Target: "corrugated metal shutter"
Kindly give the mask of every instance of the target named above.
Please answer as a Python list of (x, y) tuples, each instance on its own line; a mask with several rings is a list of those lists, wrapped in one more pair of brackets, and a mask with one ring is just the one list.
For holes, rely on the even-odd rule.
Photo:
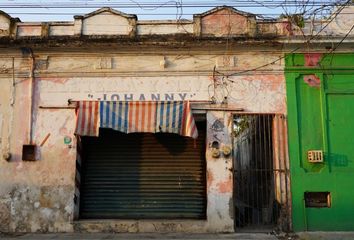
[(146, 133), (124, 134), (113, 130), (101, 129), (99, 138), (89, 137), (83, 138), (84, 158), (82, 176), (80, 215), (81, 219), (156, 219), (160, 218), (181, 219), (204, 219), (206, 215), (205, 150), (205, 122), (198, 124), (199, 137), (196, 141), (192, 139), (173, 134), (150, 134)]

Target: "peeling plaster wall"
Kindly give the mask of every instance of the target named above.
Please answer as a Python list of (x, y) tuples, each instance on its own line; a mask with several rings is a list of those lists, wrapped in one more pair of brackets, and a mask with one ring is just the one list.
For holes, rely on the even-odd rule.
[[(226, 95), (230, 106), (242, 108), (246, 111), (253, 112), (270, 112), (285, 113), (285, 83), (282, 71), (283, 66), (281, 62), (265, 67), (263, 72), (251, 72), (247, 75), (233, 76), (227, 79), (217, 76), (215, 80), (218, 84), (214, 87), (214, 82), (212, 78), (212, 69), (216, 65), (218, 70), (232, 71), (237, 72), (274, 61), (280, 56), (276, 54), (261, 54), (257, 52), (232, 54), (225, 55), (219, 54), (207, 54), (203, 52), (198, 54), (192, 53), (160, 53), (143, 55), (139, 54), (108, 54), (104, 57), (91, 55), (84, 56), (49, 56), (46, 64), (47, 68), (43, 69), (37, 80), (41, 95), (40, 100), (42, 105), (66, 105), (68, 99), (78, 99), (122, 100), (209, 100), (213, 95), (219, 104)], [(165, 65), (161, 66), (162, 60)]]
[[(37, 146), (37, 162), (22, 162), (22, 144), (28, 144), (29, 138), (30, 65), (29, 57), (15, 57), (15, 78), (14, 105), (11, 107), (12, 95), (12, 70), (11, 57), (0, 59), (0, 82), (3, 92), (0, 96), (0, 115), (2, 119), (1, 146), (2, 154), (11, 153), (12, 157), (10, 163), (1, 158), (0, 165), (0, 231), (9, 232), (70, 232), (75, 230), (88, 231), (141, 232), (233, 232), (233, 218), (231, 157), (215, 159), (210, 156), (210, 147), (206, 150), (207, 172), (207, 221), (93, 221), (73, 222), (74, 209), (76, 143), (73, 133), (75, 125), (75, 111), (71, 109), (40, 108), (40, 106), (66, 106), (69, 98), (80, 100), (104, 99), (125, 100), (125, 95), (134, 100), (150, 100), (152, 95), (160, 94), (161, 100), (165, 100), (165, 93), (169, 97), (173, 96), (174, 100), (209, 100), (213, 94), (219, 103), (228, 91), (229, 97), (228, 108), (239, 107), (251, 112), (276, 112), (285, 113), (285, 85), (282, 73), (253, 74), (231, 77), (226, 90), (224, 85), (218, 86), (214, 92), (211, 73), (205, 70), (211, 69), (222, 55), (217, 53), (209, 54), (205, 52), (197, 54), (174, 53), (166, 56), (168, 63), (166, 68), (160, 68), (161, 54), (157, 53), (146, 56), (136, 53), (121, 55), (112, 53), (108, 58), (101, 58), (100, 54), (80, 53), (80, 58), (69, 52), (65, 53), (42, 52), (36, 55), (36, 73), (34, 93), (33, 136), (34, 142)], [(209, 111), (207, 115), (207, 146), (216, 138), (224, 144), (231, 144), (231, 112)], [(245, 53), (234, 54), (236, 60), (234, 65), (219, 64), (219, 68), (232, 70), (248, 68), (254, 60), (257, 65), (276, 57), (276, 54), (260, 55), (254, 54), (247, 59)], [(225, 125), (222, 131), (216, 133), (211, 127), (217, 118)], [(64, 143), (64, 137), (70, 137), (73, 141), (68, 144)], [(283, 65), (273, 65), (277, 69), (281, 69)], [(49, 133), (48, 139), (44, 141)]]
[[(220, 142), (220, 148), (224, 146), (231, 146), (232, 118), (232, 114), (230, 113), (218, 111), (219, 112), (211, 111), (207, 111), (207, 150), (206, 154), (207, 168), (207, 192), (208, 198), (207, 209), (208, 227), (211, 231), (220, 232), (233, 232), (233, 225), (233, 189), (232, 156), (226, 157), (221, 154), (221, 157), (217, 158), (213, 158), (211, 152), (211, 144), (214, 140)], [(213, 128), (214, 121), (221, 121), (223, 128), (216, 132)]]
[[(257, 18), (253, 14), (240, 11), (234, 8), (226, 6), (219, 6), (200, 14), (193, 14), (193, 21), (168, 20), (139, 21), (135, 15), (126, 14), (107, 7), (102, 8), (82, 16), (75, 16), (73, 21), (61, 22), (32, 22), (22, 23), (18, 18), (13, 18), (4, 12), (0, 11), (0, 37), (10, 38), (6, 41), (9, 47), (13, 44), (12, 39), (25, 39), (29, 37), (45, 37), (49, 36), (54, 40), (61, 40), (62, 36), (71, 37), (72, 40), (77, 40), (77, 36), (93, 36), (93, 39), (117, 35), (128, 37), (136, 40), (135, 36), (157, 35), (175, 37), (175, 35), (184, 36), (187, 38), (194, 37), (200, 38), (221, 37), (243, 37), (257, 37), (253, 40), (259, 40), (265, 37), (283, 41), (285, 37), (290, 37), (289, 41), (294, 40), (298, 43), (298, 37), (305, 35), (309, 37), (315, 35), (331, 37), (326, 41), (338, 41), (337, 37), (344, 37), (347, 33), (351, 37), (354, 33), (349, 33), (353, 19), (352, 13), (354, 8), (353, 6), (346, 6), (343, 10), (339, 5), (335, 10), (330, 18), (326, 19), (309, 19), (304, 22), (304, 27), (301, 29), (288, 19), (284, 18), (273, 20)], [(339, 10), (339, 14), (334, 13)]]
[(4, 15), (0, 15), (0, 36), (7, 36), (9, 35), (10, 23), (11, 23), (10, 19), (9, 19), (5, 16)]
[(340, 11), (341, 7), (336, 8), (336, 10), (341, 12), (337, 15), (333, 16), (334, 18), (325, 19), (320, 21), (316, 21), (312, 22), (313, 21), (306, 22), (303, 30), (305, 34), (311, 35), (334, 36), (342, 36), (348, 34), (348, 37), (354, 36), (354, 32), (350, 31), (354, 18), (353, 14), (354, 10), (354, 5), (348, 5)]
[[(29, 78), (15, 78), (16, 91), (13, 106), (11, 106), (12, 94), (12, 78), (0, 76), (1, 87), (4, 91), (1, 95), (1, 115), (4, 116), (1, 146), (1, 156), (11, 152), (11, 161), (8, 162), (2, 158), (0, 164), (0, 231), (7, 232), (43, 232), (72, 231), (73, 200), (74, 185), (75, 161), (76, 150), (63, 144), (63, 134), (72, 135), (72, 131), (66, 132), (65, 127), (72, 129), (74, 122), (71, 116), (69, 121), (61, 111), (44, 114), (35, 106), (35, 144), (39, 145), (44, 133), (50, 132), (51, 136), (43, 147), (39, 147), (37, 153), (39, 161), (33, 162), (25, 162), (21, 160), (22, 144), (28, 144), (29, 92)], [(26, 59), (16, 58), (16, 71), (28, 68)]]
[(42, 29), (41, 25), (29, 25), (25, 24), (27, 25), (19, 25), (17, 28), (17, 35), (18, 37), (27, 36), (41, 36)]
[(257, 28), (258, 32), (262, 32), (266, 37), (266, 35), (271, 36), (278, 36), (276, 35), (288, 36), (295, 33), (294, 32), (298, 29), (293, 29), (293, 27), (289, 21), (285, 19), (280, 21), (276, 23), (268, 23), (266, 22), (257, 24)]
[(145, 23), (141, 22), (137, 25), (137, 34), (140, 35), (153, 35), (157, 34), (162, 35), (172, 34), (193, 33), (193, 24), (191, 23), (186, 24), (166, 23), (156, 23), (156, 24), (149, 22)]
[[(229, 9), (223, 9), (214, 14), (208, 15), (202, 18), (201, 22), (201, 26), (202, 34), (204, 35), (219, 36), (217, 37), (223, 36), (246, 35), (253, 35), (256, 27), (256, 20), (236, 13)], [(253, 24), (250, 23), (253, 22)]]
[[(11, 203), (11, 199), (9, 193), (12, 187), (10, 182), (6, 179), (7, 175), (6, 173), (9, 169), (6, 167), (7, 161), (6, 163), (3, 159), (0, 163), (0, 224), (0, 232), (9, 231), (9, 226), (8, 226), (11, 221), (10, 213)], [(11, 79), (6, 77), (7, 78), (0, 78), (1, 88), (3, 92), (0, 96), (0, 108), (1, 124), (0, 139), (1, 137), (0, 145), (1, 149), (7, 149), (8, 145), (7, 137), (9, 132), (8, 127), (9, 129), (10, 115), (10, 83)]]
[(49, 31), (49, 35), (51, 36), (55, 35), (56, 36), (70, 36), (74, 35), (74, 24), (68, 25), (61, 25), (57, 24), (59, 25), (51, 25)]
[(100, 34), (109, 35), (117, 35), (115, 34), (123, 35), (127, 35), (132, 31), (132, 27), (129, 23), (128, 19), (124, 17), (112, 14), (113, 13), (105, 12), (104, 14), (92, 16), (87, 18), (83, 20), (83, 24), (82, 33), (84, 35), (102, 35)]
[(230, 106), (239, 107), (251, 112), (268, 112), (285, 113), (286, 109), (285, 104), (285, 89), (283, 76), (273, 75), (267, 75), (265, 76), (242, 76), (229, 78), (235, 83), (226, 86), (219, 86), (214, 90), (209, 86), (213, 83), (208, 76), (188, 76), (146, 77), (141, 76), (131, 77), (94, 78), (90, 77), (82, 78), (64, 78), (56, 79), (46, 78), (38, 79), (38, 83), (41, 93), (40, 104), (45, 105), (66, 105), (68, 99), (80, 100), (84, 99), (91, 100), (118, 100), (122, 101), (131, 100), (137, 101), (150, 100), (189, 100), (208, 101), (213, 94), (220, 103), (224, 96), (228, 96)]

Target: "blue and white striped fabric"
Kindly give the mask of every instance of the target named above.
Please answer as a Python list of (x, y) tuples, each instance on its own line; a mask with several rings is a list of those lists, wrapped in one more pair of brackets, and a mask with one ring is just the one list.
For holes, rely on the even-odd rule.
[(128, 119), (129, 103), (127, 102), (107, 102), (104, 101), (100, 102), (100, 127), (103, 128), (110, 128), (118, 131), (127, 133), (128, 131)]
[(100, 128), (110, 128), (124, 133), (141, 132), (149, 132), (153, 133), (158, 132), (173, 133), (188, 137), (191, 137), (195, 139), (198, 137), (198, 133), (193, 116), (190, 104), (188, 101), (184, 102), (182, 101), (160, 102), (117, 102), (113, 101), (109, 102), (102, 101), (100, 104), (99, 112), (100, 122)]
[(183, 113), (184, 107), (183, 102), (179, 102), (173, 101), (175, 102), (158, 102), (157, 104), (156, 121), (156, 132), (162, 132), (180, 134), (182, 127), (183, 117)]

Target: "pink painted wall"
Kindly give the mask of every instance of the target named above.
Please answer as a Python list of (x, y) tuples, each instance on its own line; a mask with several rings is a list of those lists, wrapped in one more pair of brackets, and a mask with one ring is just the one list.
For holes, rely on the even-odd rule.
[(247, 17), (238, 14), (229, 9), (223, 9), (212, 14), (202, 17), (201, 24), (202, 35), (226, 36), (231, 35), (242, 35), (248, 33), (248, 21)]

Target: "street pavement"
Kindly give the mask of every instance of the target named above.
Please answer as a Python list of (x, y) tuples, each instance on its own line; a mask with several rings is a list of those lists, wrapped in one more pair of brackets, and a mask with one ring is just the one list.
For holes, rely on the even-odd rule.
[(73, 240), (81, 240), (85, 239), (92, 240), (104, 240), (108, 239), (127, 240), (154, 240), (156, 239), (163, 240), (218, 240), (216, 239), (225, 240), (233, 239), (240, 240), (249, 240), (253, 239), (258, 240), (354, 240), (354, 232), (304, 232), (293, 234), (280, 234), (276, 235), (267, 233), (244, 233), (222, 234), (191, 234), (171, 233), (167, 234), (147, 233), (76, 233), (26, 233), (6, 234), (0, 233), (0, 239), (7, 239), (12, 240), (16, 239), (41, 240), (49, 239), (58, 240), (64, 239)]
[(108, 239), (129, 240), (152, 240), (156, 239), (167, 240), (212, 240), (216, 239), (227, 240), (231, 239), (244, 240), (256, 239), (257, 240), (275, 240), (279, 239), (274, 235), (262, 233), (256, 233), (224, 234), (162, 234), (158, 234), (154, 233), (150, 234), (144, 234), (136, 233), (132, 234), (120, 233), (112, 234), (114, 233), (55, 233), (51, 234), (20, 234), (4, 235), (0, 235), (0, 239), (20, 239), (37, 240), (52, 239), (57, 240), (61, 239), (76, 240), (86, 239), (91, 240), (104, 240)]

